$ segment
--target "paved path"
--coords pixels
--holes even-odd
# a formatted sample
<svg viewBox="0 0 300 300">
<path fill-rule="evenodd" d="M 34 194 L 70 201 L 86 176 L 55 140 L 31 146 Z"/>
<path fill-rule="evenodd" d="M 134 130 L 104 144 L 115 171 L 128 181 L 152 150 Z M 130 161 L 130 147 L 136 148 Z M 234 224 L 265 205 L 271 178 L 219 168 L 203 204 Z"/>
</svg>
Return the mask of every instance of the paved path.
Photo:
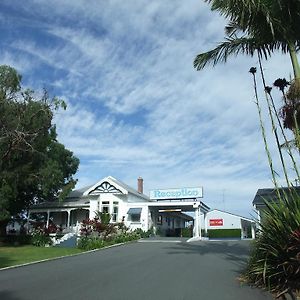
<svg viewBox="0 0 300 300">
<path fill-rule="evenodd" d="M 206 300 L 262 300 L 271 299 L 270 296 L 256 289 L 241 285 L 236 279 L 247 258 L 249 247 L 249 241 L 225 242 L 200 242 L 194 243 L 155 241 L 149 242 L 138 242 L 81 255 L 32 265 L 23 267 L 0 271 L 0 300 L 43 300 L 58 299 L 87 300 L 91 299 L 112 300 L 144 300 L 148 299 L 165 300 L 201 299 Z"/>
</svg>

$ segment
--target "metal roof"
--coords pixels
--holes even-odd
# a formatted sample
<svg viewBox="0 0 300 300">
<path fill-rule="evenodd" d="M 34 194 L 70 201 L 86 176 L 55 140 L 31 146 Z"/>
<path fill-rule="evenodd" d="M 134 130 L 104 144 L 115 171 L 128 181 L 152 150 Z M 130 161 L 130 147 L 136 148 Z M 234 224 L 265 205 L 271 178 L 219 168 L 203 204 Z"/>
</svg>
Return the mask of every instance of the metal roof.
<svg viewBox="0 0 300 300">
<path fill-rule="evenodd" d="M 270 202 L 277 202 L 278 200 L 278 196 L 277 192 L 275 188 L 264 188 L 262 189 L 258 189 L 253 201 L 253 205 L 258 206 L 265 205 L 265 201 Z M 282 187 L 278 189 L 280 194 L 282 195 L 289 192 L 289 188 L 285 187 Z M 293 187 L 293 188 L 300 196 L 300 187 Z"/>
</svg>

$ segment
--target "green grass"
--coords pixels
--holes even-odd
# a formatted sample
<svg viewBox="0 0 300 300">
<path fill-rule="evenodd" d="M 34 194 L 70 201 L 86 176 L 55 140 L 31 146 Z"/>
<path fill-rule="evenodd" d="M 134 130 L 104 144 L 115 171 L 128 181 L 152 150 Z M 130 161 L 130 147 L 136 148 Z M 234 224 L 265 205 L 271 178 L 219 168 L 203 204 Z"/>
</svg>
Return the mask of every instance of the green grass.
<svg viewBox="0 0 300 300">
<path fill-rule="evenodd" d="M 4 246 L 0 247 L 0 268 L 22 264 L 41 260 L 49 258 L 52 258 L 74 254 L 81 253 L 84 251 L 76 248 L 45 247 L 39 247 L 31 246 L 25 245 L 27 246 L 20 246 L 16 247 L 12 246 Z"/>
</svg>

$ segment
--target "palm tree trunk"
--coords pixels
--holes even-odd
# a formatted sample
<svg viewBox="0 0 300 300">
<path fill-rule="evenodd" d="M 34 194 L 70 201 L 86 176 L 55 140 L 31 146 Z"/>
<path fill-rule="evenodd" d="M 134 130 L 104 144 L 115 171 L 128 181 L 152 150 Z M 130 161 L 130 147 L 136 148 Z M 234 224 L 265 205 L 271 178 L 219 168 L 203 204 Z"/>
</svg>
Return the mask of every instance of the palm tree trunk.
<svg viewBox="0 0 300 300">
<path fill-rule="evenodd" d="M 294 74 L 296 80 L 300 79 L 300 67 L 295 47 L 295 44 L 290 42 L 288 45 L 290 55 L 293 68 Z"/>
</svg>

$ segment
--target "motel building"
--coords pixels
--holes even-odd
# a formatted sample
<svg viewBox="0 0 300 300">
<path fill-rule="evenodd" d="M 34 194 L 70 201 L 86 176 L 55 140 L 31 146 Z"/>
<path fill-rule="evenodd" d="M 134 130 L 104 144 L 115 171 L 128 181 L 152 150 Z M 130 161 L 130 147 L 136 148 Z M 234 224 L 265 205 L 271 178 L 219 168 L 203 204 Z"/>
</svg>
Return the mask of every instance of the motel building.
<svg viewBox="0 0 300 300">
<path fill-rule="evenodd" d="M 211 231 L 222 230 L 226 233 L 227 232 L 228 239 L 233 237 L 243 239 L 254 239 L 255 237 L 256 225 L 255 221 L 244 217 L 217 209 L 214 209 L 209 211 L 206 215 L 205 221 L 202 214 L 202 221 L 204 225 L 206 233 Z M 231 235 L 234 234 L 234 236 Z"/>
<path fill-rule="evenodd" d="M 167 189 L 156 189 L 150 191 L 150 198 L 143 193 L 143 179 L 138 177 L 137 184 L 137 190 L 110 176 L 104 178 L 95 184 L 81 189 L 73 190 L 63 202 L 44 202 L 31 206 L 29 212 L 28 219 L 35 219 L 36 216 L 42 216 L 48 227 L 50 221 L 62 228 L 63 232 L 74 235 L 79 234 L 80 226 L 81 222 L 85 219 L 93 219 L 98 211 L 111 214 L 111 222 L 122 222 L 132 230 L 139 228 L 146 231 L 152 228 L 156 234 L 164 236 L 180 236 L 181 230 L 192 224 L 193 232 L 191 241 L 201 239 L 211 227 L 222 228 L 229 226 L 234 226 L 238 228 L 243 228 L 243 222 L 241 218 L 231 214 L 211 211 L 209 207 L 202 202 L 203 194 L 203 187 L 190 187 Z M 244 238 L 244 234 L 240 237 Z"/>
<path fill-rule="evenodd" d="M 73 190 L 63 202 L 45 202 L 30 206 L 28 219 L 35 219 L 36 215 L 43 216 L 47 227 L 50 221 L 62 228 L 63 232 L 79 234 L 80 224 L 85 218 L 93 219 L 98 211 L 111 214 L 111 222 L 122 222 L 132 230 L 139 228 L 146 231 L 152 228 L 158 234 L 165 236 L 180 236 L 181 229 L 193 223 L 193 238 L 197 239 L 201 238 L 201 215 L 202 213 L 205 217 L 210 208 L 202 202 L 203 192 L 202 187 L 189 188 L 161 189 L 152 190 L 149 197 L 143 193 L 143 179 L 138 177 L 137 190 L 110 176 L 104 178 L 95 184 L 81 189 Z M 185 213 L 190 212 L 194 213 L 194 218 Z"/>
</svg>

